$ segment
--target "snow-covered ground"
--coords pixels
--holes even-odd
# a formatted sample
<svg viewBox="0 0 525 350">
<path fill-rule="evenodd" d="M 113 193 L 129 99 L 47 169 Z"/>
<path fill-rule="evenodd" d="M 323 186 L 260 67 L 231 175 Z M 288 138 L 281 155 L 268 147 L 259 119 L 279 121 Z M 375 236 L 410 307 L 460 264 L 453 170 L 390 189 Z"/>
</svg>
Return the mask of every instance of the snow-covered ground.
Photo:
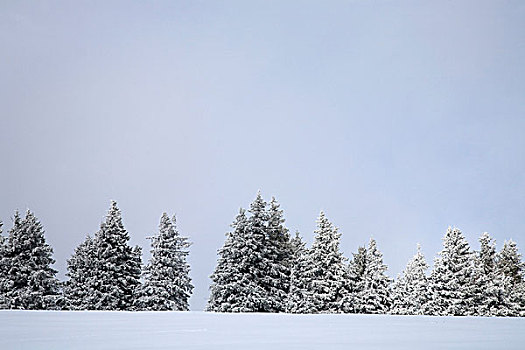
<svg viewBox="0 0 525 350">
<path fill-rule="evenodd" d="M 404 349 L 525 349 L 525 319 L 511 318 L 445 317 L 370 315 L 298 315 L 276 314 L 220 314 L 196 312 L 91 312 L 0 311 L 0 349 L 145 349 L 263 349 L 267 350 L 282 349 Z"/>
</svg>

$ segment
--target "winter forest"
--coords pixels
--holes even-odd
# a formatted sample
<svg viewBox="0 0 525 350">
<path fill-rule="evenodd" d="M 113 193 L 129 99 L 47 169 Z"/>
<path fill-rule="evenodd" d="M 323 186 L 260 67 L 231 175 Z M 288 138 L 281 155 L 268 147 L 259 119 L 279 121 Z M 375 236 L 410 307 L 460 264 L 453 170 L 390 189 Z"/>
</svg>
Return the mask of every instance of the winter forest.
<svg viewBox="0 0 525 350">
<path fill-rule="evenodd" d="M 496 243 L 487 232 L 480 236 L 478 250 L 472 249 L 459 228 L 449 227 L 444 234 L 442 251 L 438 252 L 431 269 L 419 246 L 401 274 L 393 281 L 389 276 L 377 242 L 372 238 L 348 258 L 340 250 L 340 232 L 322 211 L 319 215 L 313 243 L 309 248 L 298 232 L 292 237 L 286 227 L 283 211 L 274 197 L 267 203 L 259 192 L 248 210 L 240 209 L 222 247 L 218 251 L 217 265 L 211 277 L 210 294 L 206 311 L 217 312 L 350 313 L 379 314 L 459 316 L 525 316 L 525 294 L 524 265 L 516 243 L 511 240 L 506 241 L 500 251 L 496 251 Z M 52 248 L 46 243 L 43 226 L 30 210 L 23 216 L 15 211 L 13 226 L 6 236 L 0 235 L 0 308 L 35 310 L 125 310 L 136 311 L 189 310 L 188 302 L 193 290 L 187 259 L 191 242 L 177 231 L 175 218 L 162 213 L 158 233 L 150 238 L 151 259 L 143 266 L 141 246 L 129 246 L 130 235 L 123 226 L 121 214 L 116 202 L 112 202 L 105 220 L 93 236 L 88 236 L 74 251 L 67 263 L 66 281 L 59 281 L 56 276 Z"/>
</svg>

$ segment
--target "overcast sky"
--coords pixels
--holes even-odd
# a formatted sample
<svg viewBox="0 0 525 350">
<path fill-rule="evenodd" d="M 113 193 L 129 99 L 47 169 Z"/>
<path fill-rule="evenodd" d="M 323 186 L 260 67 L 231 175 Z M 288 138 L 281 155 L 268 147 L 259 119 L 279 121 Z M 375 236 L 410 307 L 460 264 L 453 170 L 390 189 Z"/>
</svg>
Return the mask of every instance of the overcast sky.
<svg viewBox="0 0 525 350">
<path fill-rule="evenodd" d="M 193 241 L 190 258 L 195 291 L 191 300 L 192 310 L 203 309 L 208 296 L 209 276 L 215 267 L 216 255 L 239 208 L 249 206 L 259 188 L 267 201 L 274 195 L 282 205 L 290 231 L 300 230 L 310 245 L 316 220 L 321 208 L 343 234 L 341 248 L 347 257 L 374 236 L 393 277 L 400 273 L 420 242 L 429 263 L 441 248 L 441 239 L 449 225 L 459 226 L 475 249 L 479 235 L 486 230 L 497 239 L 498 249 L 506 238 L 514 238 L 523 253 L 525 244 L 525 1 L 245 1 L 231 2 L 1 1 L 0 6 L 0 219 L 5 222 L 4 232 L 11 228 L 14 211 L 32 209 L 43 224 L 63 279 L 66 260 L 86 235 L 96 233 L 113 199 L 118 202 L 133 244 L 140 244 L 149 258 L 147 237 L 155 233 L 162 212 L 177 213 L 179 230 Z"/>
</svg>

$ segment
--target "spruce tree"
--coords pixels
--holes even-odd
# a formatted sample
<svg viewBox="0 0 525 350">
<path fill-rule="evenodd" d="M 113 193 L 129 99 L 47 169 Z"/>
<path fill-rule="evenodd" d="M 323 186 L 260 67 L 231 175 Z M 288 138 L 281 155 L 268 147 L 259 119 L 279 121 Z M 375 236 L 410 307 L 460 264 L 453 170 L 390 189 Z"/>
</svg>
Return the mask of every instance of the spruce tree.
<svg viewBox="0 0 525 350">
<path fill-rule="evenodd" d="M 392 289 L 392 304 L 391 313 L 402 315 L 422 315 L 426 313 L 427 304 L 431 296 L 428 287 L 428 282 L 426 272 L 429 267 L 421 251 L 420 245 L 418 244 L 416 254 L 408 263 L 405 269 L 395 282 Z"/>
<path fill-rule="evenodd" d="M 130 238 L 128 233 L 124 227 L 122 221 L 121 213 L 117 206 L 117 202 L 113 201 L 105 220 L 101 225 L 100 230 L 96 233 L 94 241 L 95 256 L 94 269 L 96 283 L 93 297 L 96 302 L 92 309 L 101 310 L 132 310 L 137 290 L 140 284 L 141 266 L 141 250 L 139 246 L 132 248 L 128 243 Z"/>
<path fill-rule="evenodd" d="M 505 278 L 505 292 L 508 304 L 507 307 L 507 312 L 509 316 L 525 316 L 525 282 L 524 277 L 525 265 L 521 259 L 521 255 L 518 250 L 517 244 L 511 239 L 504 242 L 503 248 L 501 250 L 497 255 L 497 269 Z"/>
<path fill-rule="evenodd" d="M 343 298 L 342 308 L 345 313 L 360 313 L 364 311 L 358 297 L 362 292 L 364 288 L 364 275 L 367 262 L 366 261 L 366 247 L 361 246 L 356 253 L 352 253 L 354 258 L 349 262 L 347 270 L 347 287 L 348 291 Z"/>
<path fill-rule="evenodd" d="M 265 290 L 260 286 L 259 281 L 258 271 L 254 269 L 254 264 L 258 259 L 259 252 L 260 247 L 248 231 L 248 220 L 245 210 L 241 208 L 235 220 L 232 225 L 233 230 L 226 234 L 226 240 L 223 247 L 218 252 L 219 257 L 216 268 L 211 276 L 212 282 L 210 289 L 210 297 L 206 309 L 207 311 L 222 312 L 255 312 L 261 310 L 262 299 L 266 296 Z"/>
<path fill-rule="evenodd" d="M 189 310 L 189 299 L 193 290 L 193 286 L 189 275 L 190 267 L 187 262 L 188 250 L 191 244 L 186 237 L 181 236 L 176 228 L 176 219 L 174 215 L 171 221 L 167 214 L 163 213 L 160 221 L 159 230 L 159 234 L 151 238 L 151 258 L 144 270 L 144 282 L 140 290 L 140 296 L 136 301 L 136 308 L 140 310 L 162 311 L 166 310 L 181 311 L 185 311 Z"/>
<path fill-rule="evenodd" d="M 312 313 L 316 312 L 312 290 L 312 263 L 310 259 L 310 254 L 298 231 L 292 241 L 293 260 L 291 272 L 290 288 L 285 311 L 289 313 Z"/>
<path fill-rule="evenodd" d="M 445 315 L 458 316 L 471 314 L 473 309 L 473 289 L 472 280 L 473 276 L 472 255 L 468 243 L 459 229 L 449 227 L 443 239 L 443 248 L 439 255 L 435 260 L 434 267 L 431 274 L 430 283 L 432 298 L 429 313 L 436 315 Z"/>
<path fill-rule="evenodd" d="M 88 235 L 84 241 L 78 245 L 71 258 L 67 262 L 67 271 L 66 275 L 68 278 L 64 286 L 64 295 L 66 303 L 66 307 L 71 310 L 84 310 L 95 309 L 97 301 L 95 290 L 98 283 L 95 271 L 96 251 L 94 239 Z"/>
<path fill-rule="evenodd" d="M 311 267 L 311 290 L 315 312 L 324 313 L 335 313 L 344 312 L 343 307 L 344 296 L 348 293 L 346 280 L 347 280 L 345 264 L 345 259 L 339 249 L 340 239 L 341 235 L 336 228 L 326 217 L 322 210 L 317 221 L 317 228 L 314 232 L 316 235 L 312 246 L 309 252 Z"/>
<path fill-rule="evenodd" d="M 505 287 L 506 283 L 504 274 L 497 270 L 497 265 L 495 242 L 488 233 L 484 232 L 479 239 L 480 245 L 480 250 L 473 255 L 473 273 L 472 277 L 473 293 L 473 303 L 474 309 L 472 313 L 479 316 L 505 316 L 509 313 L 510 301 L 506 294 Z"/>
<path fill-rule="evenodd" d="M 28 309 L 37 310 L 54 309 L 61 307 L 62 301 L 60 294 L 60 284 L 56 277 L 57 271 L 50 266 L 56 261 L 52 258 L 53 250 L 46 242 L 42 225 L 29 209 L 23 219 L 17 211 L 15 214 L 13 227 L 9 232 L 9 237 L 3 244 L 3 274 L 0 281 L 1 291 L 0 302 L 4 308 L 15 309 Z"/>
<path fill-rule="evenodd" d="M 511 239 L 504 242 L 503 248 L 501 250 L 498 255 L 497 267 L 506 277 L 510 278 L 512 285 L 517 285 L 522 282 L 524 278 L 525 264 L 521 259 L 521 255 L 518 250 L 517 244 Z"/>
<path fill-rule="evenodd" d="M 290 286 L 291 261 L 293 253 L 288 230 L 284 225 L 285 220 L 280 206 L 274 197 L 271 198 L 267 215 L 267 220 L 263 256 L 264 260 L 264 270 L 262 274 L 261 284 L 267 293 L 267 298 L 264 311 L 269 312 L 283 312 L 286 307 L 286 302 Z"/>
<path fill-rule="evenodd" d="M 378 313 L 380 314 L 387 313 L 391 305 L 390 286 L 391 281 L 389 277 L 385 275 L 387 267 L 383 262 L 382 253 L 377 249 L 377 245 L 375 240 L 371 238 L 366 253 L 366 263 L 363 275 L 363 284 L 362 289 L 357 296 L 358 302 L 360 306 L 361 312 L 365 313 L 374 314 Z"/>
</svg>

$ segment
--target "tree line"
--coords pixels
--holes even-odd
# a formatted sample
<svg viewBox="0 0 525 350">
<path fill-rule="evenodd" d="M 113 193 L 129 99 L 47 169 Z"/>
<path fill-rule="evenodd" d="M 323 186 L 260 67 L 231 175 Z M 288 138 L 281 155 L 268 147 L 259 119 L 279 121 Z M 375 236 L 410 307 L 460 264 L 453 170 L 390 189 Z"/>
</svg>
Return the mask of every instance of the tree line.
<svg viewBox="0 0 525 350">
<path fill-rule="evenodd" d="M 217 266 L 211 278 L 210 296 L 206 310 L 218 312 L 276 312 L 299 313 L 347 313 L 425 315 L 525 316 L 525 296 L 524 265 L 515 242 L 509 239 L 497 253 L 494 240 L 485 232 L 480 238 L 480 251 L 472 251 L 467 241 L 459 229 L 449 227 L 443 238 L 443 248 L 435 259 L 433 269 L 428 273 L 429 267 L 418 244 L 417 252 L 394 282 L 386 273 L 387 267 L 374 239 L 370 239 L 368 246 L 360 246 L 349 262 L 340 250 L 340 233 L 322 211 L 319 216 L 313 244 L 308 249 L 299 233 L 292 238 L 284 224 L 283 213 L 274 197 L 267 204 L 259 192 L 248 210 L 240 210 L 232 225 L 232 231 L 227 233 L 224 245 L 218 252 Z"/>
<path fill-rule="evenodd" d="M 189 310 L 188 302 L 193 289 L 189 275 L 190 268 L 187 259 L 190 243 L 186 237 L 181 236 L 176 228 L 175 215 L 172 219 L 164 212 L 161 217 L 158 234 L 150 238 L 151 242 L 151 258 L 146 265 L 142 266 L 142 251 L 139 246 L 131 247 L 129 243 L 130 236 L 123 225 L 121 214 L 116 202 L 112 203 L 105 220 L 93 237 L 89 236 L 76 248 L 73 255 L 67 262 L 67 281 L 61 282 L 56 278 L 57 271 L 50 266 L 55 262 L 52 256 L 53 250 L 46 242 L 42 225 L 29 209 L 23 218 L 16 211 L 13 222 L 13 227 L 9 232 L 7 238 L 0 235 L 0 308 L 6 309 L 83 310 Z"/>
<path fill-rule="evenodd" d="M 351 313 L 429 315 L 525 316 L 525 267 L 515 242 L 509 239 L 498 252 L 493 238 L 487 233 L 481 234 L 479 250 L 473 251 L 459 229 L 449 227 L 443 238 L 443 249 L 437 254 L 431 272 L 419 246 L 403 272 L 394 281 L 386 273 L 387 267 L 374 239 L 357 249 L 350 260 L 340 251 L 340 233 L 322 211 L 318 217 L 313 244 L 308 248 L 298 231 L 292 238 L 286 226 L 283 212 L 275 197 L 267 204 L 259 192 L 248 210 L 240 209 L 222 247 L 218 251 L 217 265 L 211 277 L 210 295 L 205 311 L 221 312 Z M 31 211 L 27 211 L 24 218 L 17 211 L 7 237 L 2 236 L 0 223 L 0 309 L 97 310 L 189 310 L 188 302 L 193 290 L 187 258 L 191 242 L 177 231 L 175 218 L 162 213 L 158 234 L 151 237 L 151 258 L 143 267 L 141 247 L 129 245 L 130 235 L 123 226 L 121 212 L 113 201 L 106 217 L 95 234 L 84 239 L 67 262 L 66 281 L 59 281 L 53 268 L 52 248 L 46 243 L 42 225 Z"/>
</svg>

